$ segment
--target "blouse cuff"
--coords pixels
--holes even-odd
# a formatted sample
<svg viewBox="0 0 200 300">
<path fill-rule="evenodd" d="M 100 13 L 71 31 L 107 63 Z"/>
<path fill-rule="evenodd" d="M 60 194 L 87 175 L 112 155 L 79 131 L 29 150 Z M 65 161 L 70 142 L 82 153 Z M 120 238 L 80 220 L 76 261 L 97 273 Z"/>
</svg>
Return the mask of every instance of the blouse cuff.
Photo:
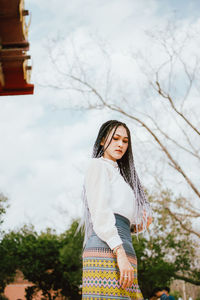
<svg viewBox="0 0 200 300">
<path fill-rule="evenodd" d="M 115 236 L 113 237 L 106 241 L 106 242 L 111 249 L 112 250 L 116 247 L 122 244 L 123 244 L 123 243 L 120 237 L 119 236 Z"/>
</svg>

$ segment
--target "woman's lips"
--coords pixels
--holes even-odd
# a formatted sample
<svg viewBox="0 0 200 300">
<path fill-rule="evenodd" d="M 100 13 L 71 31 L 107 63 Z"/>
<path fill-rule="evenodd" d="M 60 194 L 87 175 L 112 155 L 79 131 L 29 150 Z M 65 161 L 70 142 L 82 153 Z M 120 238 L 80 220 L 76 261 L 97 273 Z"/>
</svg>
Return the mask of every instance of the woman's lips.
<svg viewBox="0 0 200 300">
<path fill-rule="evenodd" d="M 114 150 L 120 153 L 122 153 L 122 150 Z"/>
</svg>

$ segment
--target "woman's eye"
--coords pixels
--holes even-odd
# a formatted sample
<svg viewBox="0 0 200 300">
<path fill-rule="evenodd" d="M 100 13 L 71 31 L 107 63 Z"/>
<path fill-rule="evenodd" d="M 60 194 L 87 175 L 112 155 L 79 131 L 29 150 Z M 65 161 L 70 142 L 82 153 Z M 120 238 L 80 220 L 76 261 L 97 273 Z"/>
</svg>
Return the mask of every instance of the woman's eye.
<svg viewBox="0 0 200 300">
<path fill-rule="evenodd" d="M 118 139 L 118 137 L 112 137 L 114 138 L 112 139 L 117 141 Z M 123 140 L 123 143 L 128 143 L 128 140 Z"/>
</svg>

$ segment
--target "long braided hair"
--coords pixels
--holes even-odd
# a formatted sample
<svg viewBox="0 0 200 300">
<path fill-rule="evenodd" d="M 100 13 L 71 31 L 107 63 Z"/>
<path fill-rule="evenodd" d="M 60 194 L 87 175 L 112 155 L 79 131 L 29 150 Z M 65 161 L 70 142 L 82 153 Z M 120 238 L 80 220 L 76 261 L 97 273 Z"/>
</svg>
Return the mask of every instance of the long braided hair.
<svg viewBox="0 0 200 300">
<path fill-rule="evenodd" d="M 145 193 L 138 176 L 135 167 L 132 150 L 130 130 L 125 123 L 115 120 L 110 120 L 104 123 L 103 123 L 99 130 L 93 149 L 92 157 L 95 158 L 101 157 L 109 146 L 116 131 L 119 126 L 123 126 L 126 130 L 128 135 L 128 147 L 125 153 L 122 158 L 117 160 L 117 162 L 120 172 L 124 179 L 129 185 L 133 190 L 137 205 L 136 206 L 137 211 L 136 212 L 135 217 L 136 234 L 138 234 L 138 225 L 143 225 L 143 230 L 146 230 L 147 220 L 151 215 L 151 210 L 150 205 L 146 197 Z M 87 240 L 92 232 L 92 225 L 90 213 L 88 207 L 86 195 L 85 186 L 83 186 L 82 196 L 84 207 L 84 214 L 79 226 L 80 227 L 84 228 L 84 232 L 85 234 L 83 246 L 85 246 Z M 107 144 L 106 149 L 104 146 L 113 128 L 114 128 L 113 134 Z M 104 145 L 101 145 L 102 139 L 104 139 Z"/>
</svg>

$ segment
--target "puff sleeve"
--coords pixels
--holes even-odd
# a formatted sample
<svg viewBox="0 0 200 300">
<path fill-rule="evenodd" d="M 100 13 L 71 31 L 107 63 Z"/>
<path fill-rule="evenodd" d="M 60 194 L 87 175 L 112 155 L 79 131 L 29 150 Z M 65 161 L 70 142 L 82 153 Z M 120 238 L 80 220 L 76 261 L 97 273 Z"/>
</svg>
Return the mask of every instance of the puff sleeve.
<svg viewBox="0 0 200 300">
<path fill-rule="evenodd" d="M 100 239 L 106 242 L 111 249 L 115 249 L 114 248 L 123 243 L 118 233 L 117 229 L 115 225 L 115 217 L 113 212 L 109 205 L 110 190 L 108 169 L 106 167 L 105 163 L 101 161 L 97 158 L 93 158 L 90 163 L 85 176 L 85 183 L 86 195 L 94 231 Z"/>
</svg>

